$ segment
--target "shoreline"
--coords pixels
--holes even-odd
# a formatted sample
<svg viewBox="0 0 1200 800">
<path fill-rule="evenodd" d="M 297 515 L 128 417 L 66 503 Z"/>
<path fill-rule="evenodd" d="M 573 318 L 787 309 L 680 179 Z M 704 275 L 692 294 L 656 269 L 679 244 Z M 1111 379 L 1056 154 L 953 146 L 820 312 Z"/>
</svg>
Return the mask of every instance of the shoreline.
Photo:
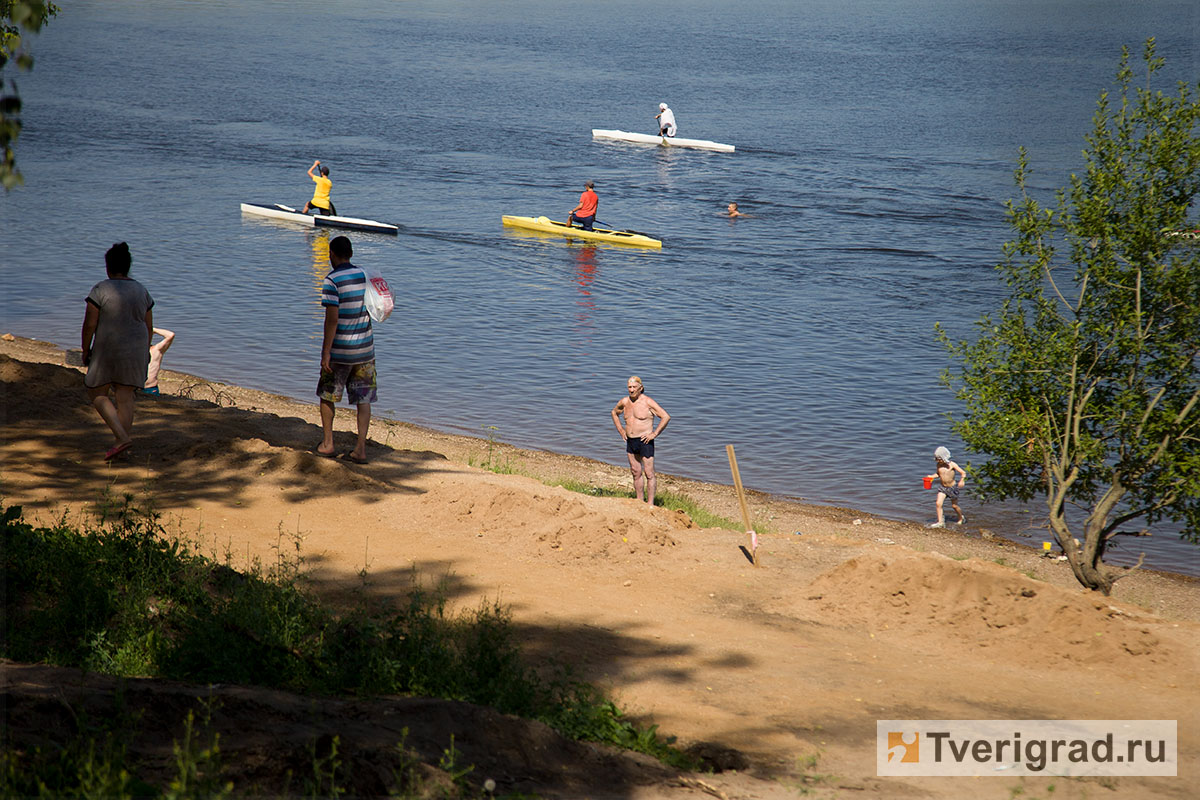
<svg viewBox="0 0 1200 800">
<path fill-rule="evenodd" d="M 464 426 L 448 425 L 441 429 L 401 419 L 393 419 L 373 413 L 372 424 L 398 425 L 451 441 L 462 440 L 461 445 L 445 444 L 451 450 L 460 451 L 469 443 L 511 454 L 544 454 L 547 459 L 581 459 L 613 473 L 612 483 L 629 484 L 627 466 L 576 454 L 542 449 L 536 446 L 510 444 L 471 433 Z M 860 518 L 925 529 L 926 523 L 915 519 L 885 515 L 835 503 L 825 504 L 797 496 L 768 491 L 745 486 L 747 497 L 773 507 L 804 509 L 807 515 L 837 520 Z M 248 397 L 253 393 L 272 398 L 273 404 L 292 407 L 291 414 L 317 420 L 308 407 L 316 408 L 316 402 L 280 394 L 267 389 L 255 389 L 178 371 L 163 369 L 159 378 L 164 386 L 176 386 L 166 394 L 176 394 L 179 387 L 222 387 L 196 399 L 219 399 L 217 392 L 227 395 L 235 391 Z M 1053 539 L 1048 530 L 1028 535 L 1022 532 L 1038 529 L 1022 525 L 994 526 L 996 520 L 980 522 L 980 515 L 969 515 L 969 531 L 961 532 L 947 522 L 946 530 L 956 534 L 998 542 L 1005 542 L 1041 557 L 1041 542 Z M 64 355 L 71 349 L 50 341 L 18 336 L 10 332 L 2 332 L 13 339 L 3 342 L 10 347 L 24 347 L 27 357 L 41 362 L 67 366 Z M 734 498 L 732 483 L 658 471 L 659 482 L 666 490 L 678 485 L 724 488 Z M 1146 563 L 1138 571 L 1195 580 L 1200 585 L 1200 567 L 1193 573 Z M 1138 550 L 1132 544 L 1105 565 L 1117 570 L 1130 568 L 1136 563 Z M 740 521 L 740 511 L 735 499 L 720 515 L 735 521 Z M 338 408 L 339 420 L 348 407 L 340 404 Z M 1182 556 L 1171 560 L 1178 562 L 1186 561 Z M 947 519 L 953 515 L 947 505 Z M 1200 544 L 1195 557 L 1200 560 Z"/>
<path fill-rule="evenodd" d="M 976 557 L 1003 562 L 1061 586 L 1083 590 L 1064 561 L 1048 558 L 1032 545 L 987 532 L 967 536 L 951 527 L 929 530 L 923 524 L 880 517 L 848 507 L 820 505 L 746 488 L 746 498 L 753 523 L 767 526 L 764 541 L 780 536 L 794 537 L 816 531 L 849 538 L 873 538 L 879 542 L 945 554 L 953 558 Z M 602 488 L 619 487 L 631 490 L 632 482 L 627 468 L 575 455 L 518 446 L 459 433 L 448 433 L 407 422 L 373 417 L 368 448 L 384 446 L 399 450 L 434 451 L 459 464 L 477 466 L 489 458 L 509 466 L 512 472 L 544 482 L 568 479 Z M 267 413 L 282 418 L 296 418 L 319 427 L 318 405 L 259 390 L 214 381 L 164 368 L 159 377 L 164 397 L 179 397 L 209 402 L 223 409 L 236 408 Z M 1152 600 L 1164 594 L 1196 595 L 1190 602 L 1166 604 L 1179 607 L 1183 619 L 1200 620 L 1200 577 L 1145 567 L 1118 581 L 1112 597 L 1140 605 L 1158 613 L 1165 611 Z M 734 486 L 659 472 L 659 489 L 687 495 L 703 508 L 734 521 L 742 519 Z M 65 349 L 56 344 L 6 333 L 0 339 L 0 353 L 21 361 L 45 363 L 82 373 L 84 368 L 65 365 Z M 338 405 L 335 431 L 353 431 L 353 413 L 348 406 Z M 99 417 L 95 419 L 96 434 L 108 435 Z M 138 397 L 140 412 L 156 400 Z M 291 446 L 305 451 L 310 443 L 298 441 Z"/>
</svg>

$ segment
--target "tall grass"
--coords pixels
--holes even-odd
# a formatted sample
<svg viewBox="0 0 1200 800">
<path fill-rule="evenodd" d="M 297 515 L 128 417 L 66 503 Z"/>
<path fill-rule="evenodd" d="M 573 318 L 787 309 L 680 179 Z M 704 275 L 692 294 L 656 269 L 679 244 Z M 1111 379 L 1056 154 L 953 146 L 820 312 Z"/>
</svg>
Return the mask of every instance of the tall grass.
<svg viewBox="0 0 1200 800">
<path fill-rule="evenodd" d="M 157 677 L 191 682 L 248 684 L 306 693 L 367 695 L 408 694 L 467 701 L 546 723 L 572 738 L 605 742 L 638 750 L 683 767 L 692 764 L 652 729 L 637 728 L 597 688 L 569 679 L 565 666 L 539 673 L 525 666 L 507 609 L 494 602 L 460 614 L 448 613 L 443 594 L 413 589 L 403 606 L 335 612 L 324 606 L 301 585 L 297 563 L 284 560 L 267 570 L 257 563 L 241 572 L 204 556 L 162 530 L 157 513 L 126 498 L 104 504 L 104 522 L 80 529 L 62 520 L 46 528 L 24 523 L 20 507 L 0 507 L 3 535 L 2 580 L 8 594 L 0 616 L 0 656 L 16 661 L 48 663 L 131 677 Z M 112 776 L 96 773 L 91 779 L 108 788 L 98 795 L 123 795 L 119 771 Z M 72 763 L 87 764 L 97 759 L 81 750 Z M 0 776 L 13 774 L 12 756 L 6 756 Z M 99 762 L 119 762 L 111 752 Z"/>
<path fill-rule="evenodd" d="M 480 468 L 499 474 L 524 474 L 517 463 L 513 461 L 510 454 L 505 454 L 501 459 L 499 442 L 497 438 L 498 427 L 494 425 L 485 425 L 481 427 L 486 431 L 486 453 L 480 457 L 469 455 L 467 462 L 469 466 Z"/>
</svg>

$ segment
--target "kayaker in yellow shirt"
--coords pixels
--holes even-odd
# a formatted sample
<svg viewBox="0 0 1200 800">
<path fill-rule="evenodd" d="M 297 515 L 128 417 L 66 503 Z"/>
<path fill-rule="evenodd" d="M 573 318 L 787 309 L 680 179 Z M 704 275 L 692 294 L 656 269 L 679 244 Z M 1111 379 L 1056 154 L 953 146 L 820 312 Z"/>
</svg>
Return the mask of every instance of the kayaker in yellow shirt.
<svg viewBox="0 0 1200 800">
<path fill-rule="evenodd" d="M 330 171 L 327 166 L 322 166 L 320 160 L 315 160 L 313 165 L 309 169 L 307 174 L 316 184 L 313 197 L 304 207 L 303 213 L 307 214 L 311 211 L 316 214 L 329 215 L 336 215 L 336 211 L 330 199 L 330 193 L 332 186 L 332 182 L 328 177 Z M 319 174 L 313 174 L 319 168 Z"/>
</svg>

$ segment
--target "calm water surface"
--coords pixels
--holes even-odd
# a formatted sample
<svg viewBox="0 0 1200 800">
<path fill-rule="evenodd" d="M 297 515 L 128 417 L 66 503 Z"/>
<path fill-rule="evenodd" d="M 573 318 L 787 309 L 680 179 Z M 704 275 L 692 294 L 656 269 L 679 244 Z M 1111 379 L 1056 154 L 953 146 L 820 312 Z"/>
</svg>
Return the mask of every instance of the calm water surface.
<svg viewBox="0 0 1200 800">
<path fill-rule="evenodd" d="M 491 425 L 505 442 L 625 463 L 608 414 L 634 372 L 674 418 L 659 447 L 659 470 L 728 483 L 725 443 L 736 445 L 743 480 L 754 488 L 902 519 L 932 521 L 933 495 L 919 488 L 935 446 L 945 443 L 965 462 L 945 416 L 955 405 L 937 378 L 948 362 L 932 336 L 935 321 L 961 336 L 1004 296 L 992 270 L 1007 234 L 1003 214 L 1018 146 L 1028 147 L 1039 190 L 1061 186 L 1078 159 L 1098 92 L 1111 85 L 1120 48 L 1157 35 L 1172 81 L 1200 75 L 1200 11 L 1193 2 L 868 0 L 852 7 L 832 0 L 706 0 L 660 5 L 621 1 L 586 7 L 555 2 L 255 2 L 106 0 L 68 3 L 34 43 L 36 68 L 19 82 L 27 109 L 19 156 L 27 187 L 0 198 L 4 273 L 27 278 L 3 303 L 4 330 L 75 347 L 86 292 L 103 274 L 103 252 L 114 240 L 130 241 L 137 276 L 156 298 L 155 321 L 180 333 L 167 367 L 311 400 L 320 348 L 319 281 L 326 271 L 328 234 L 240 215 L 241 201 L 302 205 L 312 194 L 306 170 L 315 157 L 330 165 L 339 212 L 398 222 L 401 236 L 353 235 L 357 261 L 382 268 L 400 294 L 396 314 L 377 330 L 381 415 L 477 436 Z M 662 252 L 578 245 L 503 230 L 501 214 L 566 216 L 588 178 L 596 182 L 603 222 L 658 234 Z M 733 155 L 592 142 L 591 128 L 651 131 L 660 101 L 676 110 L 681 135 L 734 143 Z M 1016 506 L 981 506 L 965 500 L 972 523 L 1041 540 L 1035 519 Z M 1164 532 L 1146 548 L 1154 565 L 1200 575 L 1195 552 Z M 731 200 L 753 217 L 732 222 L 720 215 Z"/>
</svg>

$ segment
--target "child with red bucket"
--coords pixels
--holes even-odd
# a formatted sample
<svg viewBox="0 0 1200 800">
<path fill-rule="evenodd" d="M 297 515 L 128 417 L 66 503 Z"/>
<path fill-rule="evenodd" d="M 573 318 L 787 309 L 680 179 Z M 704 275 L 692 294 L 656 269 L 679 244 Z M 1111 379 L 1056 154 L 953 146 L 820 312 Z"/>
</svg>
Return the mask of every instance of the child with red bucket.
<svg viewBox="0 0 1200 800">
<path fill-rule="evenodd" d="M 936 470 L 935 474 L 924 476 L 924 488 L 933 488 L 933 481 L 938 479 L 936 505 L 937 521 L 929 526 L 933 528 L 945 528 L 943 505 L 945 500 L 949 496 L 953 510 L 959 514 L 958 525 L 965 523 L 965 517 L 958 504 L 959 491 L 965 484 L 966 473 L 959 465 L 951 460 L 951 454 L 947 447 L 940 446 L 934 452 Z M 955 480 L 956 472 L 960 477 Z"/>
</svg>

